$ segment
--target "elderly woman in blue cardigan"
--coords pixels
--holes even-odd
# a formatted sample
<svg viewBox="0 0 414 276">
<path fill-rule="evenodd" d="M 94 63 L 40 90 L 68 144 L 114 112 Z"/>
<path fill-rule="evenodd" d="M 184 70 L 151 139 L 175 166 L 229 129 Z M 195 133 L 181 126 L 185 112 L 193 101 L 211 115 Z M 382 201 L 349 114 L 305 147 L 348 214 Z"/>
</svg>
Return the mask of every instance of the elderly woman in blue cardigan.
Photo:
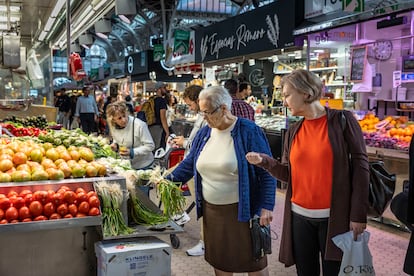
<svg viewBox="0 0 414 276">
<path fill-rule="evenodd" d="M 255 262 L 252 253 L 252 243 L 249 228 L 249 219 L 256 215 L 260 216 L 260 224 L 267 225 L 272 221 L 272 213 L 275 203 L 276 182 L 269 173 L 262 169 L 248 163 L 245 157 L 247 152 L 254 151 L 271 154 L 268 142 L 261 128 L 249 120 L 237 117 L 231 114 L 231 105 L 232 99 L 227 90 L 220 86 L 213 86 L 203 90 L 199 96 L 200 115 L 204 116 L 208 125 L 199 130 L 193 142 L 190 153 L 168 177 L 172 180 L 184 183 L 194 176 L 195 182 L 197 217 L 203 216 L 203 221 L 205 245 L 205 260 L 213 266 L 216 275 L 232 275 L 232 273 L 247 273 L 251 276 L 256 275 L 269 275 L 266 256 Z"/>
</svg>

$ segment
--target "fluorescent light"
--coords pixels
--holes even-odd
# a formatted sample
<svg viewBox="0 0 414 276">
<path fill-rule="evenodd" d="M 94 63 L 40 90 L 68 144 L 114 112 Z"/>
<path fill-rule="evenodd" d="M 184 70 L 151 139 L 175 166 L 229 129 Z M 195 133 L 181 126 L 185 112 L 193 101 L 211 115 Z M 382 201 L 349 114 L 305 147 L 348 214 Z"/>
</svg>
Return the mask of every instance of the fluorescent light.
<svg viewBox="0 0 414 276">
<path fill-rule="evenodd" d="M 108 39 L 108 36 L 106 34 L 99 32 L 95 34 L 97 35 L 97 36 L 104 39 Z"/>
<path fill-rule="evenodd" d="M 79 31 L 80 28 L 85 27 L 83 26 L 87 23 L 86 22 L 95 14 L 92 12 L 90 13 L 84 17 L 81 21 L 77 23 L 75 28 L 73 29 L 72 33 L 74 34 L 78 31 Z"/>
<path fill-rule="evenodd" d="M 6 23 L 0 23 L 0 30 L 8 30 L 8 24 Z"/>
<path fill-rule="evenodd" d="M 16 15 L 14 16 L 10 16 L 10 22 L 16 22 L 20 21 L 20 16 Z"/>
<path fill-rule="evenodd" d="M 279 60 L 278 56 L 276 55 L 275 55 L 271 56 L 272 63 L 273 62 L 278 62 Z"/>
<path fill-rule="evenodd" d="M 5 12 L 7 12 L 7 7 L 3 5 L 0 6 L 0 11 Z"/>
<path fill-rule="evenodd" d="M 77 19 L 80 20 L 84 19 L 87 15 L 94 14 L 94 12 L 92 12 L 92 6 L 90 5 L 88 5 L 83 12 L 79 15 Z"/>
<path fill-rule="evenodd" d="M 50 31 L 52 26 L 53 26 L 53 24 L 55 20 L 55 18 L 49 17 L 49 18 L 44 28 L 45 31 Z"/>
<path fill-rule="evenodd" d="M 43 30 L 40 34 L 38 40 L 43 41 L 45 38 L 47 34 L 47 32 Z"/>
<path fill-rule="evenodd" d="M 248 62 L 249 66 L 254 66 L 255 64 L 255 60 L 253 59 L 249 59 Z"/>
<path fill-rule="evenodd" d="M 65 4 L 66 4 L 66 0 L 58 0 L 54 7 L 54 8 L 51 13 L 50 17 L 57 17 L 57 16 L 60 12 Z"/>
<path fill-rule="evenodd" d="M 89 49 L 89 46 L 85 44 L 82 44 L 81 46 L 86 49 Z"/>
<path fill-rule="evenodd" d="M 9 8 L 11 12 L 20 12 L 20 6 L 10 6 Z"/>
<path fill-rule="evenodd" d="M 7 16 L 0 16 L 0 22 L 8 22 L 8 20 Z"/>
<path fill-rule="evenodd" d="M 100 2 L 98 4 L 94 5 L 93 10 L 94 8 L 94 11 L 100 10 L 98 9 L 100 8 L 105 4 L 107 3 L 107 0 L 99 0 L 101 1 L 97 0 Z"/>
<path fill-rule="evenodd" d="M 121 14 L 122 15 L 118 15 L 118 16 L 123 22 L 127 24 L 131 24 L 131 22 L 126 16 Z"/>
<path fill-rule="evenodd" d="M 313 52 L 318 53 L 323 53 L 326 51 L 322 49 L 316 49 L 314 50 L 313 51 Z"/>
</svg>

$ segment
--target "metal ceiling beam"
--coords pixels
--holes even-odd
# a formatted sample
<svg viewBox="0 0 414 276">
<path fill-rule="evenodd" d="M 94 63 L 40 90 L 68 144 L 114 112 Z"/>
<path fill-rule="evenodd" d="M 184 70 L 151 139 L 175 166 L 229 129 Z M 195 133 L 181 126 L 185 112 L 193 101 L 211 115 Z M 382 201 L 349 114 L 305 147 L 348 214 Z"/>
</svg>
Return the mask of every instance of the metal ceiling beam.
<svg viewBox="0 0 414 276">
<path fill-rule="evenodd" d="M 100 37 L 95 34 L 91 34 L 94 36 L 95 40 L 97 40 L 108 46 L 109 49 L 116 58 L 116 61 L 118 61 L 118 54 L 111 43 L 105 39 L 104 39 Z M 103 47 L 106 49 L 108 48 Z"/>
<path fill-rule="evenodd" d="M 140 43 L 139 34 L 136 33 L 134 29 L 133 29 L 127 24 L 117 17 L 114 18 L 114 19 L 116 22 L 118 27 L 119 27 L 125 31 L 130 34 L 135 42 L 136 45 L 139 45 Z"/>
</svg>

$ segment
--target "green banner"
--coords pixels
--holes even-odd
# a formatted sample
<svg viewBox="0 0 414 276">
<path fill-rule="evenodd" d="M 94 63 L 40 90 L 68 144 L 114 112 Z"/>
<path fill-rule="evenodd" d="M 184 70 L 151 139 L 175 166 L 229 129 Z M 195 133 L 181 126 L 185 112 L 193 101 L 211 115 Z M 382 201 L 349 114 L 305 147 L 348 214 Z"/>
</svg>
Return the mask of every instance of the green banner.
<svg viewBox="0 0 414 276">
<path fill-rule="evenodd" d="M 174 52 L 178 54 L 188 54 L 189 52 L 189 47 L 190 33 L 189 31 L 179 30 L 175 30 L 174 35 Z"/>
<path fill-rule="evenodd" d="M 342 6 L 344 11 L 355 12 L 363 12 L 364 10 L 364 0 L 342 0 Z"/>
<path fill-rule="evenodd" d="M 153 57 L 154 61 L 159 61 L 163 59 L 164 55 L 164 46 L 161 44 L 154 44 Z"/>
</svg>

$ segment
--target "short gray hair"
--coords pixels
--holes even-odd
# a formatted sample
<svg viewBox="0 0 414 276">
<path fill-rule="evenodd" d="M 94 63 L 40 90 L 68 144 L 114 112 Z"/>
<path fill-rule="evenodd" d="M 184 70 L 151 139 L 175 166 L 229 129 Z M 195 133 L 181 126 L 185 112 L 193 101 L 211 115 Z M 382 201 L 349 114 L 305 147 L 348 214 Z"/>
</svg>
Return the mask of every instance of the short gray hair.
<svg viewBox="0 0 414 276">
<path fill-rule="evenodd" d="M 320 99 L 322 95 L 322 82 L 318 76 L 313 73 L 303 69 L 298 69 L 293 71 L 288 75 L 284 76 L 281 81 L 281 85 L 282 89 L 288 83 L 292 88 L 296 89 L 301 92 L 310 96 L 305 102 L 310 103 Z"/>
<path fill-rule="evenodd" d="M 202 90 L 199 95 L 199 100 L 205 100 L 209 101 L 212 106 L 212 107 L 217 108 L 221 106 L 221 105 L 225 105 L 229 111 L 230 110 L 231 110 L 232 99 L 228 91 L 224 87 L 220 86 L 211 86 Z"/>
</svg>

